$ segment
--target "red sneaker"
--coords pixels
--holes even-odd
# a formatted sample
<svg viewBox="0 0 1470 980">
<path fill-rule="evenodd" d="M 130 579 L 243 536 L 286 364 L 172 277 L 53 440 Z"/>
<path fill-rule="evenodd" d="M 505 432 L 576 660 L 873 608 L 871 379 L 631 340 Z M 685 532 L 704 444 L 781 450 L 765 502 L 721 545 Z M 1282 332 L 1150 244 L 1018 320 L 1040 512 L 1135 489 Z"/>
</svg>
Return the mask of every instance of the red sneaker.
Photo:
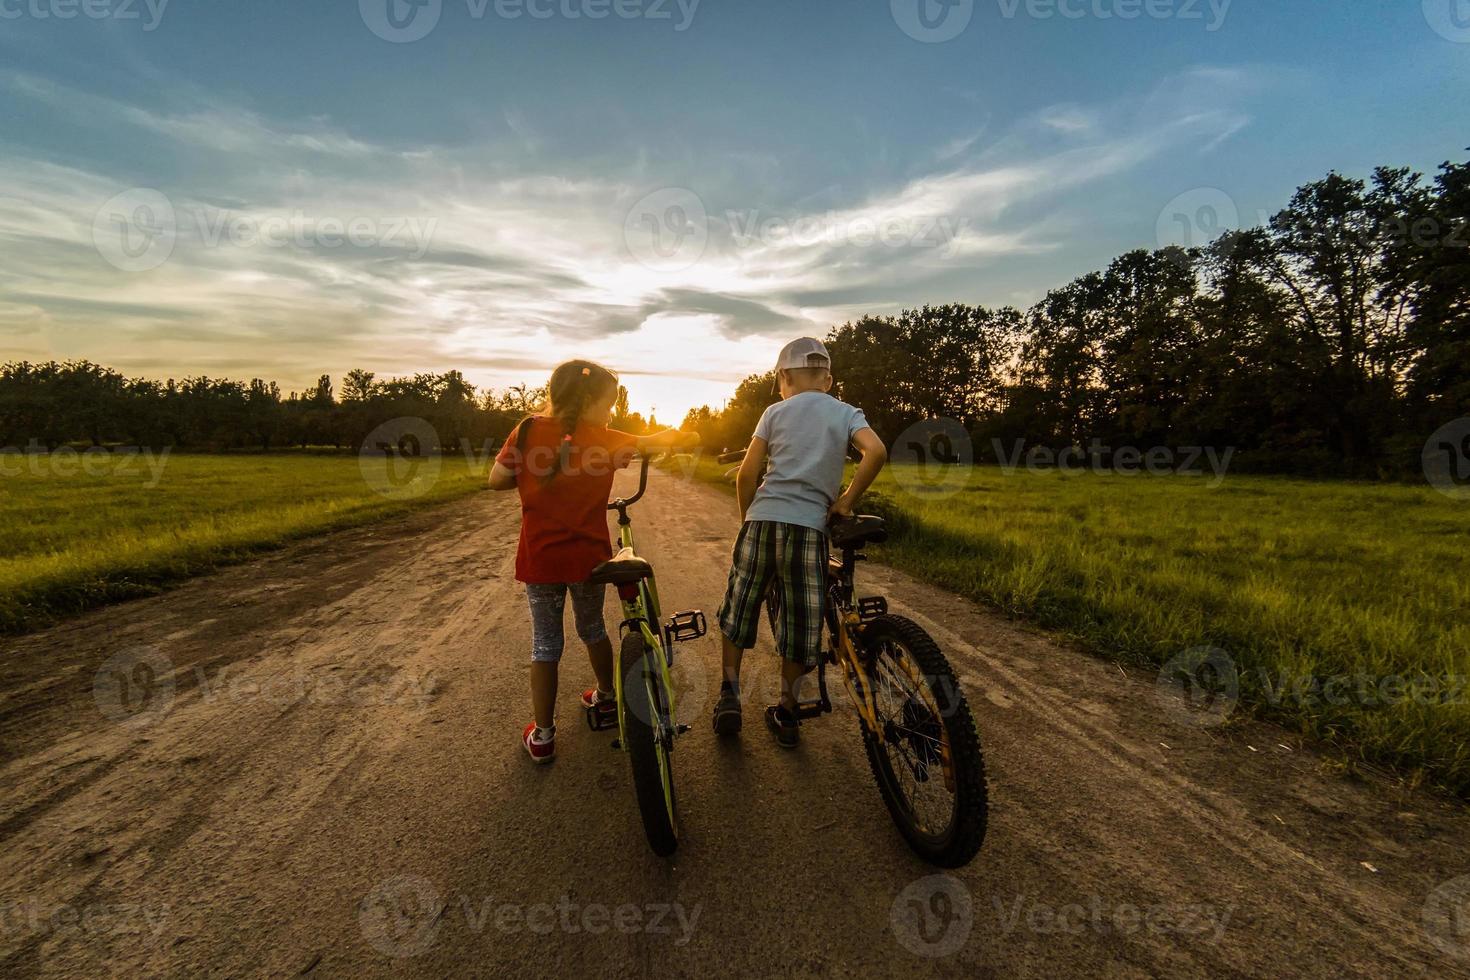
<svg viewBox="0 0 1470 980">
<path fill-rule="evenodd" d="M 588 709 L 596 707 L 602 704 L 616 704 L 613 695 L 602 695 L 597 688 L 585 690 L 582 694 L 582 704 L 584 708 Z"/>
<path fill-rule="evenodd" d="M 527 725 L 523 732 L 523 745 L 534 763 L 543 764 L 551 762 L 554 758 L 555 753 L 554 740 L 554 728 L 551 736 L 544 741 L 535 738 L 536 726 L 534 721 Z"/>
</svg>

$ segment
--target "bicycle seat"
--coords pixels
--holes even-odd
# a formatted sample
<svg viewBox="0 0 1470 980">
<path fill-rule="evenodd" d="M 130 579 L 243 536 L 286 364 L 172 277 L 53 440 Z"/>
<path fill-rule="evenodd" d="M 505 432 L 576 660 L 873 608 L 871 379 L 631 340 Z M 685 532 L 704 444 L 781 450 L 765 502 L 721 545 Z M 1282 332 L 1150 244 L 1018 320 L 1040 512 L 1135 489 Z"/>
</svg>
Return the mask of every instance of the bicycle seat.
<svg viewBox="0 0 1470 980">
<path fill-rule="evenodd" d="M 589 577 L 589 582 L 596 584 L 611 584 L 615 585 L 634 583 L 652 576 L 653 572 L 651 566 L 647 561 L 636 556 L 631 548 L 623 548 L 610 559 L 595 567 Z"/>
<path fill-rule="evenodd" d="M 888 536 L 883 518 L 870 515 L 857 515 L 850 519 L 832 523 L 830 530 L 831 544 L 840 549 L 856 548 L 868 543 L 880 543 L 886 540 Z"/>
</svg>

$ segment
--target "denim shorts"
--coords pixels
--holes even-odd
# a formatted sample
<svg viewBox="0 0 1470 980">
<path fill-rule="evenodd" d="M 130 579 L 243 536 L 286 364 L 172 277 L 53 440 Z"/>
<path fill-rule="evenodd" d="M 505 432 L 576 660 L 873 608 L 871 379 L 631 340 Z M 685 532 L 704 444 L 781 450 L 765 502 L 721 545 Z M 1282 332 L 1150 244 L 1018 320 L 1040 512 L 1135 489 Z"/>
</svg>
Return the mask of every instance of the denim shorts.
<svg viewBox="0 0 1470 980">
<path fill-rule="evenodd" d="M 571 593 L 575 623 L 578 635 L 588 645 L 607 638 L 603 615 L 606 586 L 602 584 L 582 583 L 526 584 L 532 622 L 532 660 L 537 662 L 558 663 L 564 649 L 564 613 L 566 594 Z"/>
</svg>

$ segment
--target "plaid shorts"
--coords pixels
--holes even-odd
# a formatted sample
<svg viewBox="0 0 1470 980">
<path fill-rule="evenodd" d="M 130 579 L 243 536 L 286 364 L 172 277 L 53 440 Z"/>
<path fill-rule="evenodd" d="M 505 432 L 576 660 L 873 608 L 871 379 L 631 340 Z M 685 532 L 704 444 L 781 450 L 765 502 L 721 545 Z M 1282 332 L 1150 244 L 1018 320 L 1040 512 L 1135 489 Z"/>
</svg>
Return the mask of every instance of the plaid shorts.
<svg viewBox="0 0 1470 980">
<path fill-rule="evenodd" d="M 720 628 L 735 646 L 749 650 L 755 643 L 762 604 L 773 578 L 779 578 L 782 614 L 777 621 L 777 647 L 785 659 L 814 667 L 821 660 L 823 645 L 823 609 L 829 548 L 824 532 L 783 522 L 746 521 L 736 541 L 727 588 L 719 613 Z"/>
</svg>

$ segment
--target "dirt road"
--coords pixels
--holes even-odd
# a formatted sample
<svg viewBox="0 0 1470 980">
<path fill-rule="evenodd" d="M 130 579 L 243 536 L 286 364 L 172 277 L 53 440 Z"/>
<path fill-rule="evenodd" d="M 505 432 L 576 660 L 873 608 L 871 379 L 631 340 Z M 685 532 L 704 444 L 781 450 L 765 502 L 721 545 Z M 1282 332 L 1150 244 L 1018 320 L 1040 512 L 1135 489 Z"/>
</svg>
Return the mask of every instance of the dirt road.
<svg viewBox="0 0 1470 980">
<path fill-rule="evenodd" d="M 388 524 L 321 538 L 150 599 L 113 607 L 1 646 L 0 973 L 6 976 L 201 975 L 425 976 L 558 975 L 1091 976 L 1470 975 L 1470 903 L 1469 816 L 1457 806 L 1335 776 L 1298 740 L 1268 726 L 1202 730 L 1160 695 L 1151 677 L 1133 676 L 880 566 L 863 567 L 867 588 L 931 629 L 964 679 L 990 764 L 992 828 L 972 866 L 940 877 L 909 854 L 888 821 L 847 710 L 806 725 L 800 750 L 781 753 L 758 724 L 758 701 L 775 679 L 768 645 L 750 656 L 746 735 L 724 744 L 708 733 L 718 650 L 713 636 L 686 647 L 678 665 L 685 718 L 696 724 L 675 757 L 686 839 L 673 862 L 656 860 L 641 840 L 625 758 L 583 725 L 574 700 L 591 675 L 578 648 L 565 659 L 557 762 L 533 769 L 516 740 L 527 717 L 528 618 L 512 570 L 516 516 L 512 497 L 484 495 Z M 731 499 L 658 473 L 636 515 L 641 550 L 655 561 L 667 610 L 717 606 L 736 517 Z"/>
</svg>

